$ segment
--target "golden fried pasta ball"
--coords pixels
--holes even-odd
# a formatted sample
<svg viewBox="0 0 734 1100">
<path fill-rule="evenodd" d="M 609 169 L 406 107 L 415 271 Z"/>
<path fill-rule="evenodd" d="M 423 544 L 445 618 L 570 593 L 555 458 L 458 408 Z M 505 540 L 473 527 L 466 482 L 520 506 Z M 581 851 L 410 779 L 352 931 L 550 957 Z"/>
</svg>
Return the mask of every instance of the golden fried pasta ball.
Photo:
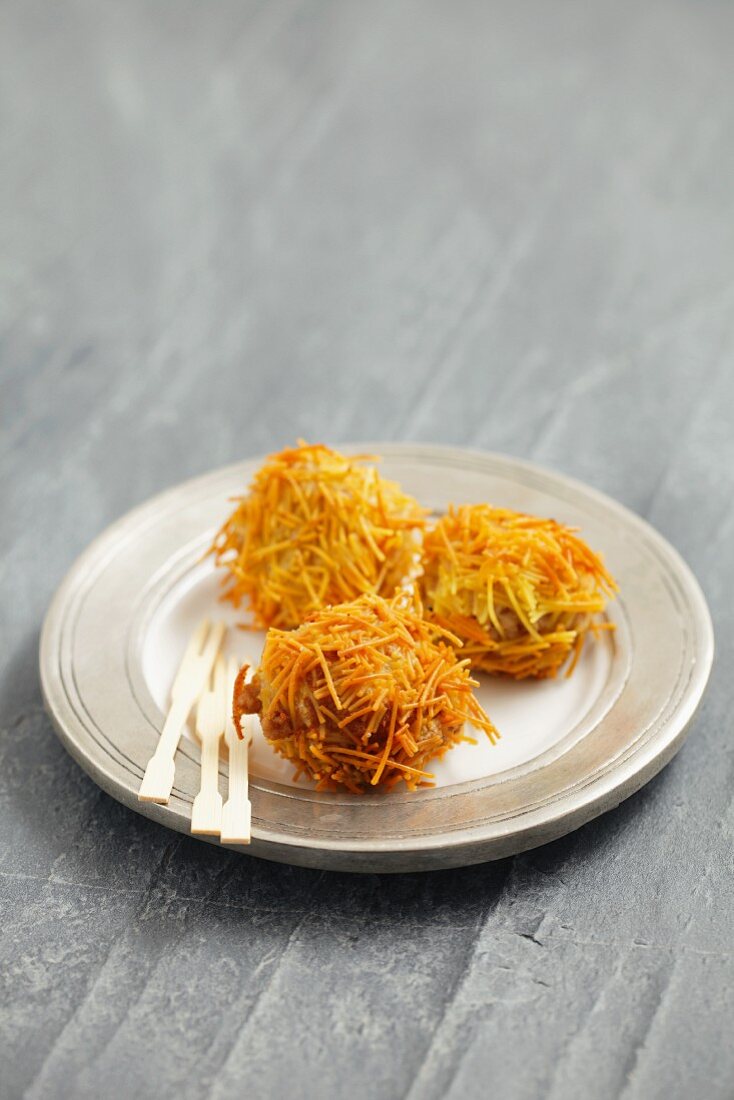
<svg viewBox="0 0 734 1100">
<path fill-rule="evenodd" d="M 299 625 L 310 613 L 332 604 L 348 601 L 366 593 L 392 596 L 396 588 L 413 580 L 419 570 L 420 546 L 426 511 L 393 482 L 383 479 L 365 457 L 347 457 L 324 446 L 303 444 L 270 456 L 255 476 L 249 490 L 220 530 L 212 548 L 218 563 L 228 571 L 224 595 L 238 607 L 244 599 L 251 609 L 257 626 L 291 628 Z"/>
<path fill-rule="evenodd" d="M 585 637 L 617 586 L 598 556 L 569 528 L 549 519 L 544 519 L 482 504 L 453 507 L 425 534 L 423 554 L 424 573 L 420 582 L 427 617 L 463 640 L 462 656 L 469 656 L 473 668 L 521 679 L 553 677 L 573 653 L 573 669 Z"/>
<path fill-rule="evenodd" d="M 387 600 L 377 595 L 365 595 L 354 601 L 318 611 L 295 631 L 269 630 L 260 665 L 252 681 L 247 683 L 247 665 L 241 671 L 234 690 L 233 713 L 238 729 L 244 714 L 259 713 L 264 734 L 279 754 L 294 763 L 297 773 L 314 779 L 319 790 L 345 788 L 357 794 L 379 785 L 390 788 L 402 779 L 411 790 L 431 783 L 425 766 L 462 740 L 472 740 L 463 730 L 467 721 L 494 742 L 499 734 L 474 697 L 467 661 L 458 659 L 454 647 L 460 643 L 426 622 L 404 594 Z"/>
</svg>

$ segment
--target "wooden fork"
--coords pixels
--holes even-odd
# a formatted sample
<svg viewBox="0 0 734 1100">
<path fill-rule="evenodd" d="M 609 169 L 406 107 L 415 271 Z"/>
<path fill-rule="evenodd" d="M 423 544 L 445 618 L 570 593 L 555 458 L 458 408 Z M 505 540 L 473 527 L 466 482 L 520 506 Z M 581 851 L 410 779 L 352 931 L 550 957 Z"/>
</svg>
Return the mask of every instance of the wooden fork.
<svg viewBox="0 0 734 1100">
<path fill-rule="evenodd" d="M 191 833 L 219 836 L 222 822 L 223 800 L 218 788 L 219 757 L 220 739 L 224 733 L 227 720 L 227 666 L 221 653 L 214 664 L 212 688 L 206 688 L 199 698 L 195 728 L 201 744 L 201 772 L 200 791 L 195 797 L 192 809 Z"/>
<path fill-rule="evenodd" d="M 248 749 L 252 739 L 252 724 L 256 719 L 252 716 L 246 716 L 243 721 L 243 739 L 238 736 L 232 716 L 232 704 L 235 680 L 238 672 L 238 666 L 235 658 L 230 658 L 228 667 L 227 684 L 227 718 L 225 730 L 225 737 L 229 750 L 229 780 L 228 799 L 223 808 L 221 827 L 221 843 L 245 845 L 251 843 L 251 806 L 248 789 Z"/>
<path fill-rule="evenodd" d="M 198 626 L 190 640 L 172 688 L 172 704 L 156 749 L 147 766 L 138 795 L 139 801 L 168 804 L 175 775 L 175 755 L 184 725 L 192 708 L 205 687 L 221 645 L 225 630 L 225 623 L 218 622 L 212 626 L 207 619 Z"/>
</svg>

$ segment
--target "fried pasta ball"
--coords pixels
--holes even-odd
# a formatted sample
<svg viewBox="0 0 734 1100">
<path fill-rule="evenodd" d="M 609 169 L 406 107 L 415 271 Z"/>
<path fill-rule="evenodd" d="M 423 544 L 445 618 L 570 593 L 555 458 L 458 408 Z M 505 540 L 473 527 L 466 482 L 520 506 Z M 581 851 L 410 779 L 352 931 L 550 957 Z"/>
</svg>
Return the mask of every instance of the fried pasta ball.
<svg viewBox="0 0 734 1100">
<path fill-rule="evenodd" d="M 454 633 L 463 641 L 462 656 L 469 657 L 473 668 L 518 678 L 553 678 L 573 653 L 572 672 L 587 633 L 608 624 L 594 624 L 594 617 L 604 610 L 608 598 L 618 589 L 599 557 L 570 528 L 549 520 L 481 504 L 451 508 L 425 536 L 423 555 L 424 572 L 420 584 L 427 615 L 435 624 Z"/>
<path fill-rule="evenodd" d="M 249 489 L 216 536 L 212 549 L 218 563 L 227 569 L 224 596 L 239 607 L 244 599 L 252 611 L 256 626 L 288 629 L 299 625 L 309 614 L 331 604 L 345 602 L 366 593 L 392 596 L 396 587 L 410 582 L 419 571 L 420 543 L 427 512 L 393 482 L 383 479 L 373 465 L 365 465 L 366 456 L 346 457 L 324 446 L 303 444 L 270 456 L 255 476 Z"/>
<path fill-rule="evenodd" d="M 269 630 L 260 665 L 251 682 L 247 683 L 248 666 L 242 668 L 235 686 L 233 713 L 238 729 L 243 715 L 259 713 L 264 734 L 277 752 L 296 765 L 296 774 L 311 777 L 320 791 L 344 788 L 358 794 L 377 786 L 389 788 L 402 780 L 410 790 L 432 784 L 424 766 L 461 741 L 474 740 L 463 732 L 467 721 L 495 742 L 499 734 L 474 697 L 467 660 L 458 660 L 454 647 L 461 643 L 426 622 L 403 594 L 388 600 L 370 593 L 349 603 L 317 611 L 295 631 Z"/>
</svg>

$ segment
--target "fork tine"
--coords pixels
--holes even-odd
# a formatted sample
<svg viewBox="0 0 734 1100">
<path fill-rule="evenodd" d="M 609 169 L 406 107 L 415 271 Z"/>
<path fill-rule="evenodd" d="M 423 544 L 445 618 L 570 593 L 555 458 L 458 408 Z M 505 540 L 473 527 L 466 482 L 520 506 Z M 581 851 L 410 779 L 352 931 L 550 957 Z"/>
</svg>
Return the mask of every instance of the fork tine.
<svg viewBox="0 0 734 1100">
<path fill-rule="evenodd" d="M 210 623 L 209 619 L 203 619 L 193 633 L 187 645 L 177 673 L 172 686 L 172 696 L 176 695 L 189 678 L 192 663 L 200 656 L 205 640 L 210 629 Z"/>
<path fill-rule="evenodd" d="M 239 668 L 236 658 L 230 656 L 227 666 L 226 695 L 227 699 L 227 721 L 225 729 L 225 740 L 229 746 L 232 737 L 238 737 L 234 726 L 233 711 L 233 705 L 234 687 Z"/>
<path fill-rule="evenodd" d="M 231 655 L 228 660 L 227 675 L 227 688 L 229 693 L 233 695 L 235 683 L 239 669 L 239 665 L 237 659 Z"/>
<path fill-rule="evenodd" d="M 218 696 L 226 702 L 227 680 L 227 664 L 221 651 L 215 663 L 213 674 L 213 690 Z"/>
<path fill-rule="evenodd" d="M 212 628 L 201 654 L 202 658 L 213 663 L 222 643 L 226 628 L 224 622 L 218 621 Z"/>
<path fill-rule="evenodd" d="M 228 673 L 232 680 L 233 687 L 239 669 L 239 665 L 237 660 L 234 656 L 230 656 L 228 662 Z"/>
<path fill-rule="evenodd" d="M 204 619 L 199 624 L 193 633 L 190 640 L 185 653 L 185 658 L 198 655 L 202 652 L 206 638 L 210 628 L 211 624 L 209 619 Z"/>
</svg>

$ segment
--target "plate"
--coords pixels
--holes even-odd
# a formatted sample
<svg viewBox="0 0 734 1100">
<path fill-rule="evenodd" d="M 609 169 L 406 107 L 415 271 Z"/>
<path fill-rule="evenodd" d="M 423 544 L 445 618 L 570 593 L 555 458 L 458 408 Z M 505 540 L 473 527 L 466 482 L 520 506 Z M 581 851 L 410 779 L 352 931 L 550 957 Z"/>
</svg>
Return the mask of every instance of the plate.
<svg viewBox="0 0 734 1100">
<path fill-rule="evenodd" d="M 494 747 L 479 733 L 475 745 L 463 744 L 434 765 L 435 788 L 413 792 L 395 790 L 362 796 L 317 792 L 307 780 L 294 781 L 291 766 L 274 754 L 260 734 L 251 753 L 252 844 L 241 851 L 273 860 L 327 869 L 376 872 L 436 869 L 500 858 L 556 839 L 621 802 L 656 774 L 678 749 L 707 683 L 713 655 L 713 632 L 706 602 L 692 573 L 674 549 L 644 521 L 603 494 L 563 476 L 509 457 L 434 446 L 379 444 L 366 448 L 382 455 L 381 470 L 439 515 L 451 503 L 483 501 L 552 518 L 580 528 L 583 536 L 604 558 L 621 589 L 607 614 L 616 626 L 586 646 L 573 677 L 550 681 L 513 683 L 481 675 L 477 695 L 503 736 Z M 63 745 L 102 788 L 132 809 L 181 832 L 190 832 L 191 806 L 199 784 L 199 748 L 190 731 L 182 739 L 176 759 L 176 781 L 168 806 L 137 802 L 137 793 L 145 766 L 156 745 L 173 676 L 193 627 L 204 617 L 224 618 L 234 626 L 244 617 L 218 601 L 218 576 L 205 552 L 214 534 L 263 459 L 256 458 L 183 484 L 138 507 L 103 533 L 75 563 L 55 596 L 44 623 L 40 649 L 41 682 L 47 708 Z M 228 647 L 242 660 L 257 661 L 265 635 L 236 629 L 228 631 Z M 226 793 L 226 761 L 219 779 Z"/>
</svg>

